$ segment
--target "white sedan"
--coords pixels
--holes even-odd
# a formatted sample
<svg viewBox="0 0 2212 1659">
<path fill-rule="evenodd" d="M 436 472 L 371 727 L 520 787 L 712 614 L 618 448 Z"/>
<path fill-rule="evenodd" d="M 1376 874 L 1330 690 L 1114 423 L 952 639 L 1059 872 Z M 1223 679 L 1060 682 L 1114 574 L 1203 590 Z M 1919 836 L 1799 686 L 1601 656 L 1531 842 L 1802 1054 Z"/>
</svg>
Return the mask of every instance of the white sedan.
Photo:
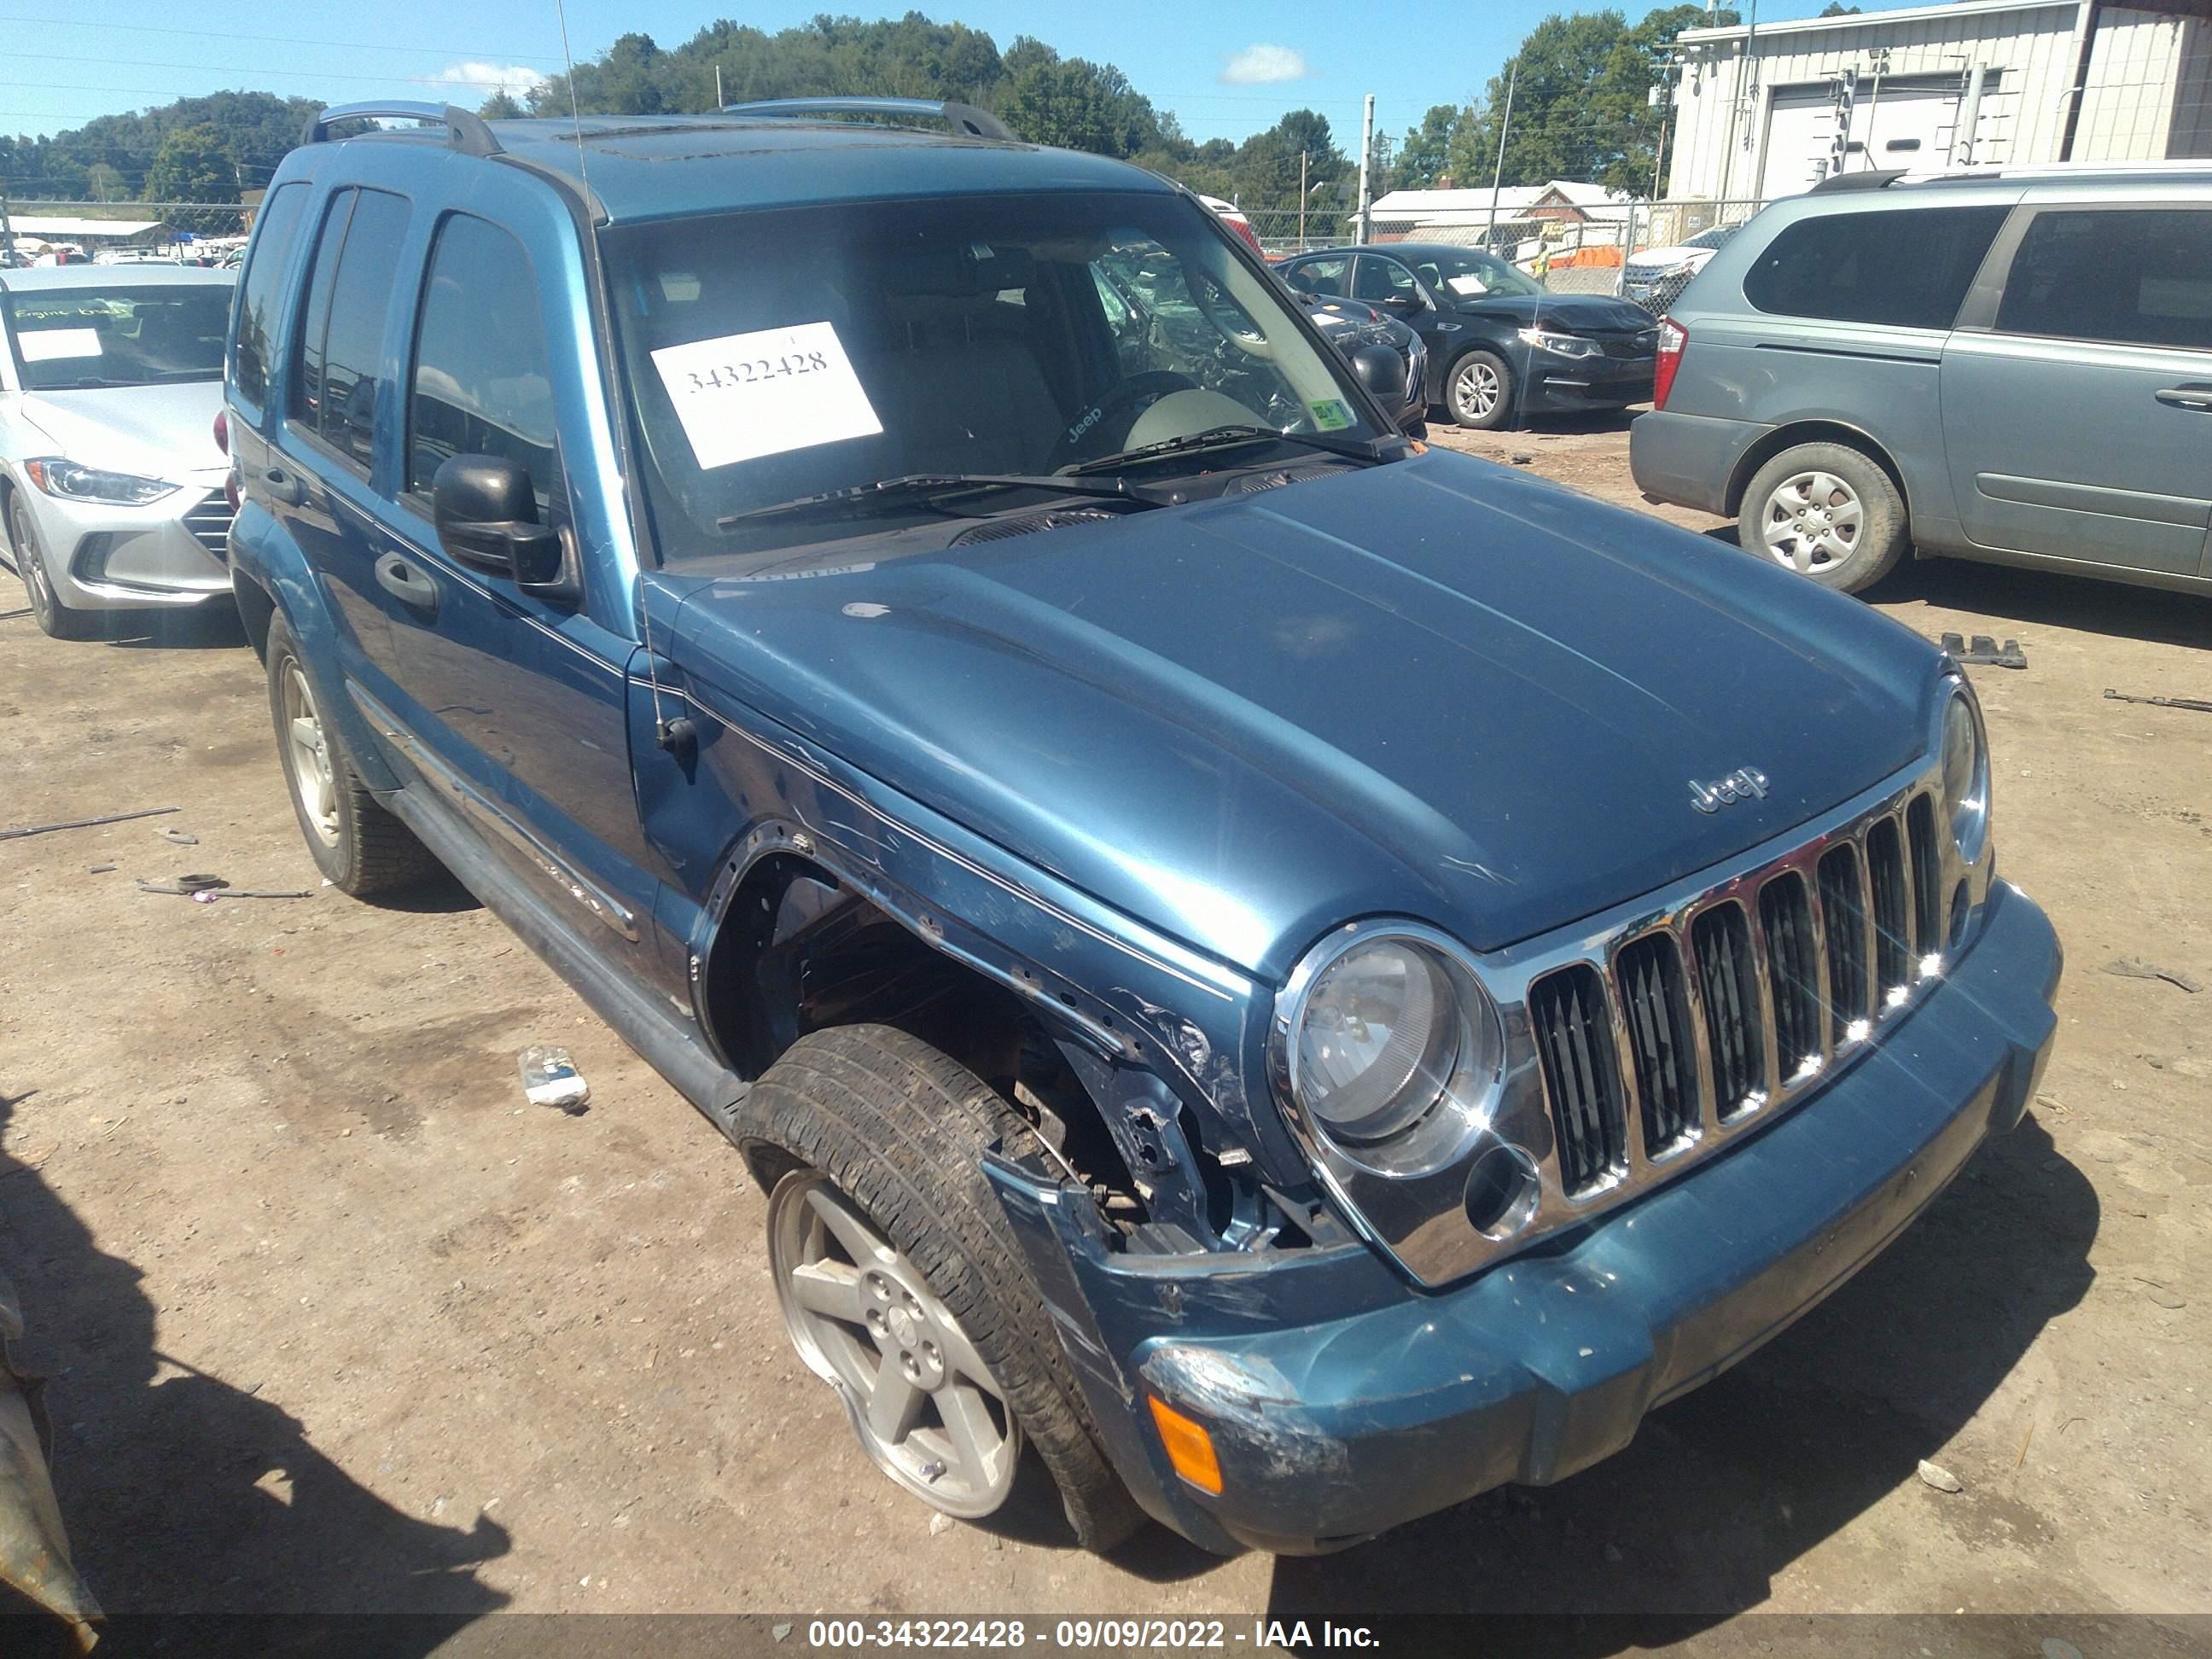
<svg viewBox="0 0 2212 1659">
<path fill-rule="evenodd" d="M 185 267 L 74 265 L 0 273 L 0 549 L 25 584 L 39 626 L 55 638 L 88 638 L 103 631 L 100 612 L 195 605 L 230 595 L 226 541 L 234 508 L 225 492 L 228 468 L 213 433 L 222 396 L 223 352 L 235 272 Z"/>
</svg>

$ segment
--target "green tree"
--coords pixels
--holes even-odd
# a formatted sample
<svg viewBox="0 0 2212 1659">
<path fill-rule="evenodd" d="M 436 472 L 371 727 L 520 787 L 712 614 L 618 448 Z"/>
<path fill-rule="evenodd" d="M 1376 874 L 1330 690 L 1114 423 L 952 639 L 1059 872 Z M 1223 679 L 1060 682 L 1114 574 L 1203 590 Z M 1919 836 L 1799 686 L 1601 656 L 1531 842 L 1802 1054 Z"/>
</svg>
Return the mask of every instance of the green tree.
<svg viewBox="0 0 2212 1659">
<path fill-rule="evenodd" d="M 93 163 L 86 171 L 86 190 L 88 199 L 103 203 L 126 198 L 130 193 L 121 173 L 115 167 L 105 161 Z"/>
<path fill-rule="evenodd" d="M 478 112 L 485 119 L 512 119 L 521 116 L 526 112 L 523 106 L 503 87 L 495 89 L 481 105 Z"/>
<path fill-rule="evenodd" d="M 1545 17 L 1523 40 L 1513 61 L 1490 82 L 1483 106 L 1456 124 L 1449 149 L 1449 169 L 1467 185 L 1487 185 L 1498 161 L 1500 130 L 1505 128 L 1502 182 L 1509 185 L 1536 184 L 1554 178 L 1599 184 L 1641 195 L 1651 187 L 1662 112 L 1650 104 L 1650 88 L 1662 83 L 1667 48 L 1685 28 L 1734 23 L 1734 10 L 1708 14 L 1701 4 L 1686 2 L 1654 10 L 1632 27 L 1618 9 Z M 1505 112 L 1509 83 L 1513 90 L 1510 125 Z"/>
<path fill-rule="evenodd" d="M 162 139 L 147 174 L 145 197 L 149 201 L 234 204 L 240 201 L 237 170 L 220 131 L 210 124 L 174 129 Z M 230 231 L 238 228 L 237 213 L 172 210 L 167 216 L 173 228 L 204 232 Z"/>
<path fill-rule="evenodd" d="M 1394 166 L 1394 184 L 1398 188 L 1429 188 L 1439 186 L 1450 173 L 1450 149 L 1454 131 L 1470 112 L 1453 105 L 1437 105 L 1427 110 L 1419 126 L 1407 130 Z M 1455 178 L 1454 183 L 1466 182 Z"/>
</svg>

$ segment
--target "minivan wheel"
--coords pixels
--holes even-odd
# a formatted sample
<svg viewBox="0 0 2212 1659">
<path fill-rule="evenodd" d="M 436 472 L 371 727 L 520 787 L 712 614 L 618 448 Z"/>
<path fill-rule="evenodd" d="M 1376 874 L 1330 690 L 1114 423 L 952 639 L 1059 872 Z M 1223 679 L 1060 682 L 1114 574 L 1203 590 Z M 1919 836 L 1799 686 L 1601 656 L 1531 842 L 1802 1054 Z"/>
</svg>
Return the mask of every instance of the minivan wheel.
<svg viewBox="0 0 2212 1659">
<path fill-rule="evenodd" d="M 282 767 L 304 840 L 317 866 L 333 885 L 357 897 L 413 886 L 439 868 L 436 860 L 408 828 L 384 808 L 362 783 L 338 731 L 325 718 L 296 643 L 282 617 L 270 621 L 266 656 L 269 695 Z"/>
<path fill-rule="evenodd" d="M 52 638 L 72 641 L 89 639 L 98 631 L 94 613 L 67 605 L 55 591 L 27 510 L 20 498 L 9 501 L 9 538 L 16 569 L 26 588 L 33 617 L 40 629 Z"/>
<path fill-rule="evenodd" d="M 1511 415 L 1515 389 L 1513 374 L 1504 360 L 1488 351 L 1473 350 L 1464 355 L 1453 368 L 1447 388 L 1447 404 L 1456 423 L 1472 429 L 1494 429 L 1505 424 Z"/>
<path fill-rule="evenodd" d="M 1854 593 L 1870 586 L 1894 568 L 1908 544 L 1908 524 L 1904 502 L 1887 471 L 1858 450 L 1834 443 L 1810 443 L 1782 451 L 1759 470 L 1746 489 L 1738 529 L 1744 548 L 1838 591 Z"/>
<path fill-rule="evenodd" d="M 1002 1207 L 982 1172 L 983 1154 L 995 1146 L 1014 1155 L 1039 1149 L 1033 1128 L 993 1088 L 947 1055 L 897 1029 L 862 1024 L 804 1035 L 757 1081 L 738 1108 L 737 1136 L 756 1175 L 769 1185 L 768 1255 L 787 1332 L 802 1361 L 838 1394 L 867 1456 L 902 1489 L 960 1520 L 1021 1519 L 1024 1447 L 1036 1454 L 1077 1543 L 1103 1552 L 1129 1536 L 1145 1520 L 1102 1451 L 1073 1373 Z M 1042 1480 L 1026 1484 L 1051 1502 Z"/>
</svg>

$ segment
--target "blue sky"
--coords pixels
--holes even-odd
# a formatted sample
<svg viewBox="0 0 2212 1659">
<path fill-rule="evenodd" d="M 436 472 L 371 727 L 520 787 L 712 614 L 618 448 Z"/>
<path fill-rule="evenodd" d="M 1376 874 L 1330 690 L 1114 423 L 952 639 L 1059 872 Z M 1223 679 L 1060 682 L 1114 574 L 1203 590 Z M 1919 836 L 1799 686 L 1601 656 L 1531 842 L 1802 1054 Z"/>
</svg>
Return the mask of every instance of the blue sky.
<svg viewBox="0 0 2212 1659">
<path fill-rule="evenodd" d="M 441 95 L 477 102 L 483 77 L 558 69 L 562 45 L 553 0 L 488 0 L 464 8 L 445 0 L 375 0 L 374 4 L 188 7 L 135 0 L 0 0 L 0 132 L 47 133 L 104 113 L 159 104 L 182 94 L 240 87 L 340 100 Z M 1349 144 L 1356 144 L 1363 94 L 1376 94 L 1378 125 L 1395 136 L 1417 122 L 1429 105 L 1475 97 L 1529 27 L 1551 11 L 1598 9 L 1568 0 L 1371 0 L 1367 5 L 1282 0 L 1263 6 L 1146 0 L 1042 8 L 1011 0 L 890 0 L 882 15 L 916 9 L 988 31 L 1003 48 L 1019 33 L 1032 32 L 1067 53 L 1119 64 L 1138 88 L 1178 116 L 1192 137 L 1240 138 L 1300 106 L 1319 109 Z M 643 30 L 666 46 L 681 43 L 711 17 L 727 15 L 773 32 L 825 10 L 876 15 L 878 9 L 849 0 L 718 5 L 715 0 L 568 0 L 570 39 L 579 56 L 598 52 L 623 31 Z M 1765 0 L 1762 20 L 1810 15 L 1823 0 Z M 1650 8 L 1630 0 L 1632 19 Z"/>
</svg>

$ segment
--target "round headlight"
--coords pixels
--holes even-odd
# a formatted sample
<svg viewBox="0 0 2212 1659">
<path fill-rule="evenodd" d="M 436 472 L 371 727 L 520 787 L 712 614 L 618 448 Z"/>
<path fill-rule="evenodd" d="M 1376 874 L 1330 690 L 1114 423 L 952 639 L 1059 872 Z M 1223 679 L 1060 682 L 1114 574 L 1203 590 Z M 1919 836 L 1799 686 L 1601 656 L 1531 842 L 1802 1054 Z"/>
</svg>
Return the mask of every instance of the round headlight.
<svg viewBox="0 0 2212 1659">
<path fill-rule="evenodd" d="M 1441 1098 L 1456 1066 L 1464 1036 L 1456 995 L 1441 968 L 1425 951 L 1404 942 L 1385 939 L 1356 947 L 1322 969 L 1309 994 L 1296 1041 L 1291 1081 L 1300 1103 L 1337 1136 L 1359 1143 L 1385 1139 L 1417 1120 Z"/>
<path fill-rule="evenodd" d="M 1314 1131 L 1347 1157 L 1386 1175 L 1425 1173 L 1459 1152 L 1472 1131 L 1483 1126 L 1498 1075 L 1503 1042 L 1494 1006 L 1455 952 L 1413 933 L 1340 934 L 1319 949 L 1296 977 L 1304 982 L 1289 993 L 1280 1055 L 1291 1101 Z"/>
<path fill-rule="evenodd" d="M 1949 830 L 1962 858 L 1971 865 L 1979 858 L 1986 832 L 1989 802 L 1989 775 L 1986 750 L 1978 719 L 1966 693 L 1954 692 L 1946 711 L 1942 747 L 1942 785 Z"/>
</svg>

